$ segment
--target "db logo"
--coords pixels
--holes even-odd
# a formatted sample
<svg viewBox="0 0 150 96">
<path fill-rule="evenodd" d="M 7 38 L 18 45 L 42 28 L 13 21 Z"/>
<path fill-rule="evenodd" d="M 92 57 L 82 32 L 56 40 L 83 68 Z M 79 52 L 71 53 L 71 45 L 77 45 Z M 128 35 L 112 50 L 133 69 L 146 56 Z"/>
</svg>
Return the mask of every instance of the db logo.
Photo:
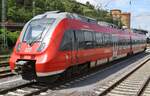
<svg viewBox="0 0 150 96">
<path fill-rule="evenodd" d="M 27 48 L 26 47 L 25 52 L 31 52 L 32 50 L 32 48 Z"/>
</svg>

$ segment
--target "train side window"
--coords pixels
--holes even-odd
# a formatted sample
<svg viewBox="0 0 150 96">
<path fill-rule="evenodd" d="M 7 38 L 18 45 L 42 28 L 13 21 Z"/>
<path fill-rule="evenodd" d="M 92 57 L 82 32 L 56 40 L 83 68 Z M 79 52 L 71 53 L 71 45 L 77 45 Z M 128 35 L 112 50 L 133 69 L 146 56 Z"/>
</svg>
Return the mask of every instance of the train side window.
<svg viewBox="0 0 150 96">
<path fill-rule="evenodd" d="M 97 42 L 96 46 L 98 47 L 102 47 L 102 33 L 97 32 L 96 35 L 96 42 Z"/>
<path fill-rule="evenodd" d="M 111 48 L 113 46 L 112 39 L 112 34 L 109 33 L 109 44 Z"/>
<path fill-rule="evenodd" d="M 85 49 L 93 48 L 93 39 L 92 32 L 85 31 L 84 33 L 85 41 L 84 40 L 85 44 Z"/>
<path fill-rule="evenodd" d="M 79 49 L 84 49 L 85 45 L 84 40 L 84 35 L 83 31 L 79 30 L 76 30 L 75 32 L 77 40 L 78 46 L 77 44 L 78 48 Z"/>
<path fill-rule="evenodd" d="M 104 40 L 103 33 L 99 33 L 99 43 L 100 47 L 103 47 L 103 42 Z"/>
<path fill-rule="evenodd" d="M 95 35 L 96 47 L 99 47 L 99 43 L 97 42 L 99 42 L 98 33 L 96 31 Z"/>
<path fill-rule="evenodd" d="M 96 32 L 92 32 L 93 44 L 93 48 L 94 48 L 98 47 L 95 45 L 97 45 L 96 38 Z"/>
<path fill-rule="evenodd" d="M 102 46 L 105 47 L 106 47 L 107 43 L 107 34 L 105 33 L 101 33 L 103 34 L 102 37 L 103 38 L 102 41 Z"/>
<path fill-rule="evenodd" d="M 110 40 L 109 35 L 107 32 L 105 35 L 106 43 L 105 47 L 106 45 L 108 48 Z"/>
<path fill-rule="evenodd" d="M 69 30 L 65 32 L 63 37 L 62 40 L 60 47 L 60 50 L 64 51 L 71 50 L 72 50 L 74 40 L 74 36 L 73 31 Z"/>
<path fill-rule="evenodd" d="M 107 33 L 103 33 L 102 37 L 103 35 L 103 47 L 106 46 L 107 41 L 106 34 Z"/>
</svg>

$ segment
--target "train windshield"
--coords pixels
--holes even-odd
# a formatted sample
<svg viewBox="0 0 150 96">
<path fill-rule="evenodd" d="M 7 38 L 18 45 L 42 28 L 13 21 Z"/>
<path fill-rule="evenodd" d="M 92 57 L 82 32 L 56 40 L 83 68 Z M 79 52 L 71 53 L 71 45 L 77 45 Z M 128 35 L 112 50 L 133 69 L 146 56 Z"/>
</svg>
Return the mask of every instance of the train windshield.
<svg viewBox="0 0 150 96">
<path fill-rule="evenodd" d="M 37 19 L 30 22 L 27 26 L 26 30 L 24 34 L 23 41 L 28 41 L 26 42 L 30 41 L 28 42 L 32 43 L 36 41 L 41 41 L 42 39 L 42 38 L 47 31 L 48 33 L 48 29 L 51 27 L 55 20 L 55 18 L 46 18 L 42 19 Z"/>
</svg>

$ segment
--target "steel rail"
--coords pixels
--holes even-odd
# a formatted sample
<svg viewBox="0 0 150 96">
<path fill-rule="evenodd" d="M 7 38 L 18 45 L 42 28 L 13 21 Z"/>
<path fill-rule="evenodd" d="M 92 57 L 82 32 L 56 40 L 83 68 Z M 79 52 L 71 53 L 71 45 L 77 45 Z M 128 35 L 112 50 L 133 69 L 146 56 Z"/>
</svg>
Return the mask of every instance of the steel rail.
<svg viewBox="0 0 150 96">
<path fill-rule="evenodd" d="M 146 61 L 147 63 L 150 59 L 150 58 L 148 59 L 147 60 L 143 62 L 138 66 L 130 72 L 124 76 L 119 80 L 113 84 L 109 87 L 102 91 L 99 95 L 99 96 L 103 96 L 107 94 L 112 90 L 118 85 L 126 79 L 140 68 L 145 64 L 146 64 Z M 141 92 L 137 93 L 140 94 L 141 94 Z M 137 96 L 139 96 L 138 94 Z M 144 87 L 144 86 L 143 85 L 143 87 Z M 142 90 L 142 89 L 141 88 L 141 90 Z"/>
<path fill-rule="evenodd" d="M 9 92 L 9 91 L 13 91 L 17 89 L 22 88 L 28 86 L 29 86 L 36 83 L 37 82 L 30 82 L 28 83 L 24 83 L 26 84 L 19 85 L 9 88 L 0 90 L 0 94 L 5 94 Z"/>
</svg>

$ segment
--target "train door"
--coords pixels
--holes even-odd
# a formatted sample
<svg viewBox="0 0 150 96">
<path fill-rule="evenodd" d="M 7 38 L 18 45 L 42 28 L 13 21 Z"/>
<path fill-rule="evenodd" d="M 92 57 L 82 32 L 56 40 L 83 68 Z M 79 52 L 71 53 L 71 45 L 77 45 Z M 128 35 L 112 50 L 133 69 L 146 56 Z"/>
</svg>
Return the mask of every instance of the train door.
<svg viewBox="0 0 150 96">
<path fill-rule="evenodd" d="M 117 36 L 113 35 L 112 34 L 113 47 L 113 59 L 117 58 L 118 48 L 118 40 Z"/>
<path fill-rule="evenodd" d="M 77 56 L 78 52 L 78 46 L 77 42 L 76 33 L 75 32 L 77 31 L 73 30 L 72 31 L 72 45 L 71 58 L 71 63 L 72 65 L 77 64 L 78 60 L 78 54 Z"/>
<path fill-rule="evenodd" d="M 85 58 L 83 57 L 85 57 L 84 54 L 85 51 L 81 49 L 84 49 L 85 45 L 84 40 L 84 35 L 83 31 L 77 30 L 75 31 L 74 32 L 75 40 L 74 44 L 74 48 L 75 52 L 74 55 L 76 60 L 73 62 L 76 62 L 76 64 L 82 63 L 83 62 Z"/>
<path fill-rule="evenodd" d="M 66 63 L 69 67 L 70 63 L 72 66 L 72 60 L 73 62 L 72 58 L 73 60 L 73 51 L 74 53 L 73 49 L 74 50 L 73 48 L 74 44 L 73 46 L 74 39 L 74 35 L 72 31 L 70 30 L 66 30 L 68 31 L 65 31 L 61 44 L 60 49 L 62 52 L 61 56 L 60 57 L 62 56 L 61 60 L 65 60 L 60 62 L 66 62 Z"/>
<path fill-rule="evenodd" d="M 71 60 L 70 61 L 71 65 L 77 64 L 76 63 L 76 53 L 77 55 L 75 42 L 76 41 L 75 38 L 75 34 L 73 30 L 70 30 L 70 35 L 71 39 L 70 37 L 71 41 L 71 45 L 70 48 L 71 46 L 70 56 Z"/>
</svg>

